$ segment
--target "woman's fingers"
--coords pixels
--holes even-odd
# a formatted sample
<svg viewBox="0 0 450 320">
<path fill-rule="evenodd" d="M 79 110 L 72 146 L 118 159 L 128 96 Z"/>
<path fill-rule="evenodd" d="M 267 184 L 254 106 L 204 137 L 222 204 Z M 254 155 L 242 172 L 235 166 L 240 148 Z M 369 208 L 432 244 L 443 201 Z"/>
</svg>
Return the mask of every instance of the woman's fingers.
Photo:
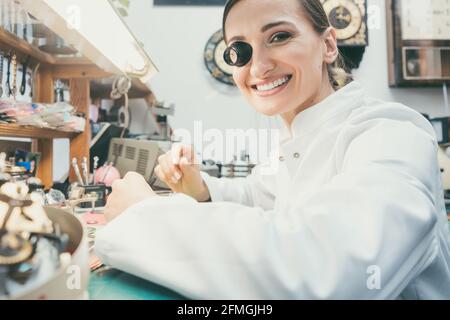
<svg viewBox="0 0 450 320">
<path fill-rule="evenodd" d="M 179 161 L 181 161 L 181 158 L 186 158 L 190 164 L 195 164 L 195 154 L 194 150 L 192 146 L 184 145 L 185 146 L 180 146 L 181 150 L 181 155 Z"/>
<path fill-rule="evenodd" d="M 197 166 L 193 165 L 193 164 L 190 159 L 186 158 L 188 157 L 183 157 L 180 159 L 180 163 L 179 166 L 181 170 L 183 173 L 183 177 L 187 178 L 188 180 L 192 180 L 192 178 L 196 177 L 196 174 L 197 176 L 199 170 L 198 170 Z"/>
<path fill-rule="evenodd" d="M 172 162 L 174 165 L 178 165 L 181 158 L 182 157 L 183 147 L 181 144 L 177 143 L 173 144 L 170 152 L 171 156 Z"/>
<path fill-rule="evenodd" d="M 154 171 L 156 175 L 159 179 L 167 184 L 173 191 L 177 191 L 176 185 L 171 182 L 171 179 L 168 178 L 162 170 L 160 165 L 157 165 L 154 170 Z"/>
<path fill-rule="evenodd" d="M 182 174 L 178 166 L 173 163 L 171 153 L 167 153 L 165 154 L 160 156 L 158 159 L 159 164 L 164 174 L 171 182 L 172 183 L 176 184 L 181 179 L 182 175 Z"/>
<path fill-rule="evenodd" d="M 189 162 L 193 164 L 195 159 L 195 155 L 193 147 L 190 145 L 183 145 L 179 143 L 174 143 L 171 149 L 172 160 L 173 164 L 178 165 L 179 165 L 180 162 L 182 158 L 186 158 L 190 161 Z"/>
<path fill-rule="evenodd" d="M 192 146 L 188 146 L 179 144 L 174 144 L 170 151 L 158 157 L 158 164 L 155 168 L 155 173 L 159 179 L 163 181 L 174 191 L 184 187 L 182 185 L 196 184 L 198 172 L 198 166 L 195 166 L 194 160 L 195 158 Z M 182 184 L 180 180 L 184 179 Z"/>
</svg>

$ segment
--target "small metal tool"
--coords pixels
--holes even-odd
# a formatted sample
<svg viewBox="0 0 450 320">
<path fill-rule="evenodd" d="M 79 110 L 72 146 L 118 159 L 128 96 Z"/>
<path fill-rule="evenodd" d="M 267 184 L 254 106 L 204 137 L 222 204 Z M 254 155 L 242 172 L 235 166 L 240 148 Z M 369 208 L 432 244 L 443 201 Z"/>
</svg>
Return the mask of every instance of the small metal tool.
<svg viewBox="0 0 450 320">
<path fill-rule="evenodd" d="M 82 185 L 84 184 L 79 169 L 77 162 L 77 158 L 76 160 L 75 156 L 72 160 L 72 165 L 76 175 L 79 183 Z"/>
<path fill-rule="evenodd" d="M 106 178 L 110 170 L 113 165 L 113 162 L 110 162 L 105 170 L 105 173 L 101 181 L 101 183 L 104 183 L 104 181 Z"/>
<path fill-rule="evenodd" d="M 95 179 L 98 165 L 99 158 L 98 156 L 94 156 L 93 161 L 94 159 L 93 170 L 93 185 L 96 185 Z"/>
<path fill-rule="evenodd" d="M 87 157 L 83 157 L 83 159 L 81 165 L 84 178 L 85 182 L 85 185 L 89 185 L 90 184 L 89 179 L 89 172 L 87 164 Z"/>
</svg>

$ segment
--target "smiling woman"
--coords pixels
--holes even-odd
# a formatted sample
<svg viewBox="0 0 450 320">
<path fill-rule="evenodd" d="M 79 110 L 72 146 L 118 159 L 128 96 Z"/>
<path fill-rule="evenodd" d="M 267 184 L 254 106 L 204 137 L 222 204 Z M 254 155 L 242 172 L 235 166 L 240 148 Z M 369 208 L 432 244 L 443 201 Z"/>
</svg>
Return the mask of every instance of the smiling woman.
<svg viewBox="0 0 450 320">
<path fill-rule="evenodd" d="M 309 21 L 317 34 L 321 35 L 331 26 L 326 14 L 320 2 L 318 1 L 298 1 L 306 15 L 305 16 Z M 327 64 L 328 73 L 332 84 L 336 89 L 343 86 L 350 81 L 351 75 L 347 74 L 344 69 L 344 59 L 339 54 L 333 64 Z M 223 30 L 225 30 L 225 22 L 231 9 L 239 0 L 234 0 L 232 1 L 228 1 L 224 10 L 222 25 Z M 263 31 L 264 31 L 283 23 L 281 22 L 275 22 L 264 27 Z"/>
<path fill-rule="evenodd" d="M 230 45 L 225 54 L 225 60 L 231 65 L 237 65 L 234 75 L 235 82 L 244 94 L 249 102 L 258 111 L 267 115 L 282 114 L 283 119 L 289 124 L 296 114 L 309 106 L 318 103 L 332 92 L 347 84 L 350 80 L 350 76 L 345 73 L 338 50 L 335 30 L 331 28 L 325 11 L 319 1 L 262 1 L 261 5 L 256 6 L 250 1 L 233 0 L 228 2 L 225 8 L 222 23 L 226 42 Z M 253 56 L 259 59 L 249 66 L 245 67 Z M 255 14 L 261 17 L 258 21 L 250 19 Z M 240 62 L 245 55 L 244 63 L 232 63 L 233 59 Z M 277 94 L 283 91 L 290 91 L 281 95 Z M 248 30 L 244 34 L 241 30 Z M 245 39 L 252 39 L 251 43 Z"/>
<path fill-rule="evenodd" d="M 408 107 L 367 97 L 358 82 L 339 83 L 331 71 L 339 55 L 336 43 L 336 32 L 329 24 L 319 0 L 230 0 L 225 9 L 223 22 L 228 48 L 224 57 L 232 67 L 234 81 L 252 107 L 262 114 L 279 116 L 284 120 L 277 152 L 268 162 L 257 165 L 246 179 L 219 179 L 200 172 L 192 146 L 174 145 L 170 151 L 160 156 L 154 173 L 176 193 L 169 197 L 160 197 L 149 188 L 142 177 L 130 173 L 113 186 L 105 211 L 110 223 L 97 234 L 96 251 L 105 263 L 166 286 L 190 298 L 217 299 L 450 299 L 450 240 L 437 156 L 437 145 L 433 128 L 423 116 Z"/>
</svg>

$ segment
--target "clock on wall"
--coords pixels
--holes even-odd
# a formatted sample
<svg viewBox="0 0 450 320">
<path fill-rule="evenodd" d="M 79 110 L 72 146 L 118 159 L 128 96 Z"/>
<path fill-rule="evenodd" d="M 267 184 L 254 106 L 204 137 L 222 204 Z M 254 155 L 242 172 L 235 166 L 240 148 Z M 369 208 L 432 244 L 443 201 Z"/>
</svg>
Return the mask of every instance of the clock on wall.
<svg viewBox="0 0 450 320">
<path fill-rule="evenodd" d="M 362 59 L 365 49 L 368 44 L 367 11 L 367 4 L 366 0 L 321 0 L 325 11 L 328 17 L 330 24 L 336 29 L 338 44 L 338 46 L 344 58 L 348 70 L 358 67 Z"/>
<path fill-rule="evenodd" d="M 204 51 L 204 61 L 207 68 L 210 73 L 214 78 L 223 83 L 234 86 L 235 84 L 232 75 L 233 68 L 226 63 L 223 58 L 223 54 L 227 47 L 223 37 L 222 29 L 220 29 L 211 36 L 207 42 Z"/>
</svg>

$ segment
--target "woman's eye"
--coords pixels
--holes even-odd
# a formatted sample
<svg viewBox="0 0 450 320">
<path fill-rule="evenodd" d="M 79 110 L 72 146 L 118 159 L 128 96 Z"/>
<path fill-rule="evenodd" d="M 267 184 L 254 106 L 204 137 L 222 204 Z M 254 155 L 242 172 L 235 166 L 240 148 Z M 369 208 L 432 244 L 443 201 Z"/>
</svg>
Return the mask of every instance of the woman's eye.
<svg viewBox="0 0 450 320">
<path fill-rule="evenodd" d="M 270 43 L 278 43 L 283 42 L 289 40 L 292 36 L 292 34 L 288 32 L 280 32 L 273 35 L 270 40 Z"/>
</svg>

